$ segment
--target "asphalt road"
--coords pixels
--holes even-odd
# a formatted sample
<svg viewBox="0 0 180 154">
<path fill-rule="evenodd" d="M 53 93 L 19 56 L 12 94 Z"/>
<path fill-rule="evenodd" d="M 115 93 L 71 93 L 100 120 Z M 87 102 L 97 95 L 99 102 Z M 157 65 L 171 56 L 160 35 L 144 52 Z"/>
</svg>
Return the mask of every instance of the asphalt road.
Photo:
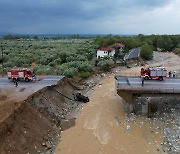
<svg viewBox="0 0 180 154">
<path fill-rule="evenodd" d="M 117 88 L 135 88 L 139 89 L 137 88 L 153 89 L 165 89 L 163 90 L 169 89 L 180 90 L 180 79 L 174 78 L 167 78 L 162 81 L 151 79 L 153 80 L 144 80 L 144 85 L 142 88 L 142 79 L 139 77 L 117 77 L 116 84 L 117 84 Z"/>
<path fill-rule="evenodd" d="M 30 86 L 34 85 L 41 86 L 46 87 L 44 86 L 49 86 L 57 84 L 57 82 L 63 78 L 63 76 L 36 76 L 37 80 L 35 81 L 26 82 L 24 81 L 20 81 L 19 80 L 18 85 L 32 85 Z M 12 87 L 14 83 L 5 76 L 6 77 L 0 77 L 0 86 L 5 86 L 12 85 Z"/>
</svg>

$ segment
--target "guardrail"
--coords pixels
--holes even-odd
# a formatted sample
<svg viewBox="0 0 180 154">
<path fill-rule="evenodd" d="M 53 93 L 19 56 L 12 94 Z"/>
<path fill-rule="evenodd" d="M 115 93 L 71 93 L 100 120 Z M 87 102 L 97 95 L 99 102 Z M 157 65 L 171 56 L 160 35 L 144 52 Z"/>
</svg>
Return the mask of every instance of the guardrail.
<svg viewBox="0 0 180 154">
<path fill-rule="evenodd" d="M 173 87 L 162 87 L 164 88 L 157 86 L 159 87 L 150 87 L 142 86 L 144 87 L 139 86 L 141 87 L 129 86 L 124 86 L 123 84 L 123 86 L 118 83 L 116 83 L 116 86 L 117 90 L 128 90 L 133 91 L 137 91 L 141 92 L 140 91 L 152 93 L 156 92 L 165 93 L 180 93 L 180 89 L 176 89 Z"/>
<path fill-rule="evenodd" d="M 134 73 L 131 73 L 127 72 L 129 73 L 125 72 L 120 72 L 120 74 L 119 72 L 117 76 L 121 76 L 134 77 L 140 77 L 140 73 L 136 73 L 132 72 Z"/>
</svg>

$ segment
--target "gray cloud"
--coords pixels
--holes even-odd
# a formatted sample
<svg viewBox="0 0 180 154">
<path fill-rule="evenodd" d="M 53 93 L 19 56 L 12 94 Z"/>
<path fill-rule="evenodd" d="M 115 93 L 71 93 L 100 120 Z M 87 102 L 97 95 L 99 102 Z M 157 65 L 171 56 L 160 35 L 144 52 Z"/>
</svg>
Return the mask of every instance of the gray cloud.
<svg viewBox="0 0 180 154">
<path fill-rule="evenodd" d="M 146 7 L 144 8 L 147 8 L 145 9 L 158 7 L 168 3 L 170 0 L 133 0 L 129 1 L 125 0 L 75 0 L 15 0 L 17 1 L 11 0 L 1 0 L 0 3 L 0 7 L 1 13 L 14 17 L 32 17 L 36 18 L 39 16 L 48 16 L 64 18 L 80 18 L 84 19 L 89 18 L 98 18 L 104 16 L 111 15 L 112 12 L 119 11 L 122 13 L 124 10 L 128 10 L 125 12 L 129 12 L 133 9 Z"/>
<path fill-rule="evenodd" d="M 50 33 L 50 29 L 48 26 L 52 28 L 55 27 L 59 27 L 67 31 L 67 27 L 76 29 L 74 27 L 80 28 L 80 22 L 82 22 L 82 25 L 88 25 L 84 22 L 91 22 L 89 21 L 95 22 L 105 20 L 119 14 L 126 15 L 136 12 L 142 11 L 146 11 L 154 9 L 166 5 L 173 0 L 133 0 L 129 1 L 125 0 L 15 0 L 17 1 L 11 0 L 0 0 L 0 31 L 16 31 L 20 32 L 21 30 L 17 30 L 19 26 L 19 28 L 25 29 L 25 27 L 29 27 L 29 31 L 32 26 L 32 32 L 36 26 L 38 30 L 41 24 L 44 28 L 44 32 L 47 28 Z M 47 24 L 47 27 L 42 25 Z"/>
</svg>

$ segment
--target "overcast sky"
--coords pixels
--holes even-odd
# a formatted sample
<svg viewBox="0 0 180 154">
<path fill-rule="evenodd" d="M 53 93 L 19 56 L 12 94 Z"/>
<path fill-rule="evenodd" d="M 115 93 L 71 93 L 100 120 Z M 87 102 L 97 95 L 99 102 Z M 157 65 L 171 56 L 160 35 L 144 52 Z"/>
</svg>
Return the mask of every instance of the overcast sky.
<svg viewBox="0 0 180 154">
<path fill-rule="evenodd" d="M 141 34 L 180 34 L 180 0 L 0 0 L 0 33 L 5 32 L 11 33 L 26 34 Z"/>
</svg>

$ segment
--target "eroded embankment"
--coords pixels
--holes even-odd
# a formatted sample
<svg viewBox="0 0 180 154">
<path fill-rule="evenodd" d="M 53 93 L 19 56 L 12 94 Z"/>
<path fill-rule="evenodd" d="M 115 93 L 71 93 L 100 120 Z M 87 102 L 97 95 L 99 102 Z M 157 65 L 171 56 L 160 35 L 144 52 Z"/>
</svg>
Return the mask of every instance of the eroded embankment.
<svg viewBox="0 0 180 154">
<path fill-rule="evenodd" d="M 78 106 L 78 103 L 70 100 L 69 98 L 73 99 L 73 93 L 78 90 L 77 85 L 76 87 L 70 79 L 64 78 L 59 81 L 57 85 L 46 87 L 40 90 L 28 97 L 28 99 L 20 103 L 18 108 L 14 110 L 12 114 L 2 122 L 0 124 L 0 154 L 7 153 L 19 154 L 24 153 L 42 153 L 50 151 L 54 151 L 55 146 L 60 139 L 60 134 L 62 121 L 70 114 L 72 110 Z"/>
</svg>

